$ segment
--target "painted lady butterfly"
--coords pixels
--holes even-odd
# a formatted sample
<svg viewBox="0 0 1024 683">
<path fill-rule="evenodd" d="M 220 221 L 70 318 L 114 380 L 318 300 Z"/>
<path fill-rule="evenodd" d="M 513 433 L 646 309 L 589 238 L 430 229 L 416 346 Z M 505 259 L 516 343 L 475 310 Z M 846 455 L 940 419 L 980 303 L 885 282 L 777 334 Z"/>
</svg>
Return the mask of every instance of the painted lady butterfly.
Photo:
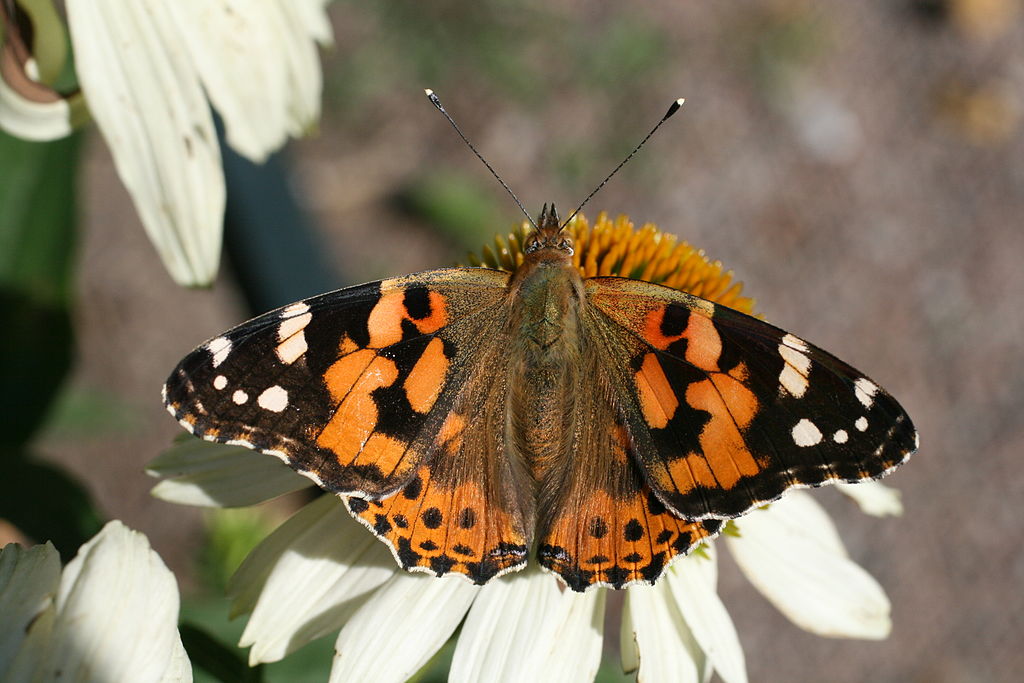
<svg viewBox="0 0 1024 683">
<path fill-rule="evenodd" d="M 879 478 L 903 463 L 918 446 L 912 421 L 894 399 L 855 369 L 803 340 L 758 319 L 672 288 L 619 277 L 582 277 L 571 262 L 572 245 L 552 206 L 526 242 L 524 263 L 513 272 L 476 268 L 440 269 L 338 290 L 268 312 L 205 343 L 183 359 L 163 388 L 168 410 L 190 431 L 206 440 L 243 445 L 277 457 L 327 490 L 345 497 L 349 511 L 386 543 L 403 568 L 437 574 L 460 573 L 478 584 L 524 567 L 531 556 L 575 590 L 655 581 L 669 562 L 718 532 L 725 522 L 776 499 L 791 488 Z"/>
</svg>

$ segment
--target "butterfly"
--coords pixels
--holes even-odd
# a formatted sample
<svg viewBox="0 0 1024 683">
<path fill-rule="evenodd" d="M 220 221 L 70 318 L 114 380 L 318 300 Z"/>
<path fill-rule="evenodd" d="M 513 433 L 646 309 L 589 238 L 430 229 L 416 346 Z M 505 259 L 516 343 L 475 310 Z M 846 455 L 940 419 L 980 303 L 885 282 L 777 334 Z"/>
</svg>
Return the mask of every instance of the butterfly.
<svg viewBox="0 0 1024 683">
<path fill-rule="evenodd" d="M 902 407 L 874 382 L 830 354 L 766 322 L 676 289 L 623 277 L 582 277 L 572 263 L 573 244 L 552 205 L 525 242 L 523 263 L 512 272 L 482 268 L 446 268 L 360 285 L 312 297 L 257 317 L 201 345 L 182 360 L 163 387 L 166 406 L 185 428 L 203 439 L 248 447 L 277 457 L 321 487 L 343 497 L 350 512 L 390 548 L 397 562 L 408 571 L 463 575 L 479 585 L 535 560 L 574 590 L 655 582 L 670 561 L 719 533 L 725 522 L 777 499 L 789 489 L 880 478 L 904 462 L 918 446 L 917 433 Z"/>
</svg>

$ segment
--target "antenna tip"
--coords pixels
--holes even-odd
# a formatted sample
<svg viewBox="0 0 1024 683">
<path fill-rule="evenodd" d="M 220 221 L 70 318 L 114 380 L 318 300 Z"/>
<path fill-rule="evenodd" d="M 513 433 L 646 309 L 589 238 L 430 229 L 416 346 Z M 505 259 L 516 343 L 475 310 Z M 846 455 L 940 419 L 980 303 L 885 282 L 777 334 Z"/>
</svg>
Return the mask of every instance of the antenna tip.
<svg viewBox="0 0 1024 683">
<path fill-rule="evenodd" d="M 685 98 L 678 98 L 671 104 L 668 110 L 662 120 L 666 120 L 678 111 L 685 101 Z"/>
<path fill-rule="evenodd" d="M 428 97 L 428 98 L 434 95 L 434 91 L 430 88 L 426 88 L 425 87 L 424 92 Z"/>
</svg>

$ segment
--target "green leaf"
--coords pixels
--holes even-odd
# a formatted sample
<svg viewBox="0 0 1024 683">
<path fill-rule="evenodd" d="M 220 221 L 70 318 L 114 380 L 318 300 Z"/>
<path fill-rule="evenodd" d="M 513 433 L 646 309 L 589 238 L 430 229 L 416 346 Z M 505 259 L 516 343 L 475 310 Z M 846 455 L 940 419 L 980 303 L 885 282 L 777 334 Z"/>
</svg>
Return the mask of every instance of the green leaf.
<svg viewBox="0 0 1024 683">
<path fill-rule="evenodd" d="M 179 628 L 182 642 L 194 667 L 198 667 L 217 680 L 227 683 L 260 683 L 263 679 L 263 667 L 259 666 L 250 668 L 236 648 L 228 647 L 202 629 L 190 623 L 182 623 Z"/>
<path fill-rule="evenodd" d="M 23 445 L 40 425 L 70 366 L 73 343 L 69 309 L 75 224 L 75 179 L 81 138 L 76 134 L 63 140 L 44 143 L 26 142 L 0 132 L 0 329 L 4 330 L 0 344 L 0 413 L 6 417 L 0 444 Z"/>
<path fill-rule="evenodd" d="M 0 518 L 6 519 L 27 536 L 39 542 L 50 540 L 60 553 L 62 562 L 66 563 L 76 554 L 80 546 L 101 530 L 103 521 L 96 511 L 88 493 L 76 480 L 55 466 L 23 457 L 13 457 L 4 464 L 4 473 L 0 480 Z"/>
</svg>

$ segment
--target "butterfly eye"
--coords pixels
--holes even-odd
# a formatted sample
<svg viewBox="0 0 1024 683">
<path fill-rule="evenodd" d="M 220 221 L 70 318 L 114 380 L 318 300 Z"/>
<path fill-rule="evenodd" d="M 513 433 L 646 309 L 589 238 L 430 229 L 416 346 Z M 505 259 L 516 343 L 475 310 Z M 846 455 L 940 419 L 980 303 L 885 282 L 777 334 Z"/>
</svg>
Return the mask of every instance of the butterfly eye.
<svg viewBox="0 0 1024 683">
<path fill-rule="evenodd" d="M 534 237 L 529 239 L 524 248 L 524 253 L 532 253 L 536 251 L 540 246 L 539 240 Z"/>
</svg>

